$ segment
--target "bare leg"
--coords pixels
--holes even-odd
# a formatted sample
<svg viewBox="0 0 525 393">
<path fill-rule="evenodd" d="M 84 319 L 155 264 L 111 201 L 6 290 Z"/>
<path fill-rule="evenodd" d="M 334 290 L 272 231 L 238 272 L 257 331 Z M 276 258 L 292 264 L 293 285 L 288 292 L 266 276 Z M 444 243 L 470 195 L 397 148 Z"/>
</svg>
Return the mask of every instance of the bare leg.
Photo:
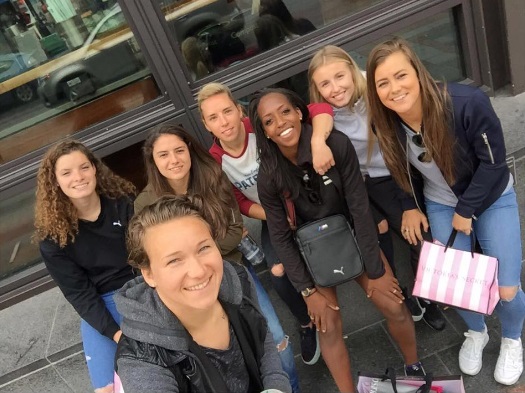
<svg viewBox="0 0 525 393">
<path fill-rule="evenodd" d="M 355 393 L 352 375 L 349 355 L 343 339 L 342 322 L 340 312 L 330 309 L 327 314 L 332 320 L 334 328 L 324 333 L 320 332 L 319 337 L 322 356 L 339 390 L 346 393 Z M 337 295 L 334 288 L 318 288 L 318 289 L 324 296 L 330 300 L 332 304 L 337 304 Z"/>
</svg>

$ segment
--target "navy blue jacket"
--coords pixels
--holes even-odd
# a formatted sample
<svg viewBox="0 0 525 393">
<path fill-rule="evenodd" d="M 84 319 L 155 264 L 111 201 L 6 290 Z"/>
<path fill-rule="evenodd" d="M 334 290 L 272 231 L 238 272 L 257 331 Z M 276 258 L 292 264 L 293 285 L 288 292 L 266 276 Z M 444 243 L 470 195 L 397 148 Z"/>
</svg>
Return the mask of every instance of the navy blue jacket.
<svg viewBox="0 0 525 393">
<path fill-rule="evenodd" d="M 508 184 L 510 174 L 506 161 L 506 152 L 501 124 L 486 94 L 479 89 L 465 85 L 449 83 L 447 89 L 453 108 L 453 121 L 454 127 L 449 130 L 456 142 L 454 146 L 454 153 L 456 182 L 450 187 L 459 200 L 454 212 L 466 218 L 479 216 L 499 198 Z M 402 199 L 403 210 L 417 208 L 414 198 Z M 403 148 L 406 144 L 406 133 L 400 124 L 397 130 L 398 136 Z M 421 196 L 423 183 L 416 180 L 414 193 Z M 418 171 L 412 166 L 412 172 L 419 176 Z"/>
</svg>

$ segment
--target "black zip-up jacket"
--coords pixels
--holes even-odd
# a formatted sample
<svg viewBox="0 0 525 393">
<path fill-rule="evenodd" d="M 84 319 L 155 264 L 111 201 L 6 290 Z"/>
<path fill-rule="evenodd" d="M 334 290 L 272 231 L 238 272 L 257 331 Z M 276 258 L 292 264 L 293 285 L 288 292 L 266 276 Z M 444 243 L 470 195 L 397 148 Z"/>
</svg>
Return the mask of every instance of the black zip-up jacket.
<svg viewBox="0 0 525 393">
<path fill-rule="evenodd" d="M 312 127 L 303 123 L 298 149 L 297 166 L 290 164 L 290 168 L 282 168 L 296 172 L 297 181 L 300 185 L 298 197 L 294 201 L 298 225 L 336 214 L 345 214 L 353 224 L 357 241 L 363 260 L 366 273 L 369 278 L 374 279 L 383 276 L 385 271 L 380 256 L 376 227 L 374 223 L 364 182 L 360 170 L 357 155 L 349 138 L 344 134 L 334 129 L 326 141 L 333 154 L 336 165 L 328 170 L 324 177 L 313 172 L 311 148 Z M 279 258 L 285 267 L 289 279 L 298 291 L 315 285 L 302 259 L 287 218 L 287 214 L 284 197 L 279 192 L 273 180 L 274 174 L 265 172 L 261 165 L 258 177 L 258 194 L 266 214 L 271 240 Z M 302 182 L 303 170 L 307 171 L 323 202 L 318 205 L 310 202 L 309 192 Z"/>
<path fill-rule="evenodd" d="M 508 184 L 510 174 L 506 161 L 506 151 L 501 124 L 486 94 L 477 88 L 450 82 L 447 86 L 447 91 L 451 98 L 454 120 L 454 128 L 450 130 L 452 136 L 455 140 L 454 151 L 456 182 L 450 187 L 459 200 L 454 212 L 465 218 L 478 217 L 499 198 Z M 403 210 L 416 209 L 416 201 L 412 198 L 402 199 Z M 404 150 L 406 145 L 406 133 L 400 123 L 397 132 Z M 423 182 L 414 182 L 416 195 L 422 193 Z M 420 175 L 415 168 L 411 167 L 413 173 Z"/>
<path fill-rule="evenodd" d="M 93 222 L 79 220 L 79 230 L 74 242 L 69 241 L 63 249 L 54 241 L 47 239 L 39 243 L 42 257 L 49 273 L 68 301 L 88 324 L 102 334 L 111 339 L 120 328 L 104 304 L 101 295 L 119 289 L 125 283 L 135 277 L 131 266 L 127 263 L 128 257 L 125 241 L 126 232 L 129 220 L 133 214 L 133 202 L 129 197 L 124 197 L 114 200 L 101 195 L 101 211 L 98 218 Z"/>
</svg>

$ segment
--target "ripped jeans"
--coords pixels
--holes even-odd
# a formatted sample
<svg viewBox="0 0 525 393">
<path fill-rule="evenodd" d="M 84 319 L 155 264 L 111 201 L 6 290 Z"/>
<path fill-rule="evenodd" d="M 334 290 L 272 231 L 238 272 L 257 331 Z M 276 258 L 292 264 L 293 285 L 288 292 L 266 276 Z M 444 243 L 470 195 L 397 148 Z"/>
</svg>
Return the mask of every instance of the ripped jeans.
<svg viewBox="0 0 525 393">
<path fill-rule="evenodd" d="M 300 390 L 297 373 L 294 360 L 294 356 L 291 344 L 288 337 L 285 334 L 268 295 L 252 266 L 245 260 L 245 264 L 254 281 L 259 304 L 261 308 L 262 313 L 266 319 L 274 341 L 278 347 L 284 340 L 286 345 L 285 349 L 278 352 L 282 363 L 283 370 L 288 374 L 293 393 L 299 393 Z"/>
<path fill-rule="evenodd" d="M 516 296 L 509 301 L 500 300 L 495 310 L 501 323 L 502 337 L 514 339 L 518 339 L 521 335 L 525 318 L 525 296 L 520 283 L 522 255 L 520 226 L 518 206 L 514 189 L 512 188 L 501 196 L 472 223 L 473 231 L 482 249 L 484 254 L 498 258 L 499 262 L 498 273 L 499 287 L 519 287 Z M 455 208 L 427 200 L 425 202 L 429 221 L 433 237 L 445 245 L 452 230 L 452 220 Z M 483 331 L 485 326 L 484 315 L 464 310 L 456 310 L 464 320 L 469 329 L 479 332 Z M 470 250 L 471 245 L 469 236 L 458 232 L 453 247 L 460 250 Z"/>
</svg>

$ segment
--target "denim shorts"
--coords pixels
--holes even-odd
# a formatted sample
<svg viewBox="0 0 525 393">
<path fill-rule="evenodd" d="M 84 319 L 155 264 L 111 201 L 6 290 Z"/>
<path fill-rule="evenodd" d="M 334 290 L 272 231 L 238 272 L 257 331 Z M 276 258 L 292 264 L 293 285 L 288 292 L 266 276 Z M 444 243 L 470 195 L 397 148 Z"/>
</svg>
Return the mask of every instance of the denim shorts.
<svg viewBox="0 0 525 393">
<path fill-rule="evenodd" d="M 472 221 L 473 231 L 485 255 L 495 257 L 499 260 L 498 275 L 499 287 L 507 287 L 520 286 L 520 279 L 522 260 L 522 250 L 519 214 L 515 191 L 512 187 L 499 198 L 475 220 Z M 431 201 L 427 199 L 425 203 L 431 230 L 434 238 L 445 245 L 452 231 L 452 219 L 455 212 L 455 208 Z M 469 251 L 471 244 L 469 236 L 462 233 L 458 233 L 452 248 Z"/>
<path fill-rule="evenodd" d="M 111 339 L 103 335 L 82 319 L 80 328 L 86 361 L 92 385 L 94 389 L 102 388 L 113 383 L 115 358 L 117 344 Z M 115 291 L 111 291 L 101 296 L 108 310 L 119 325 L 121 322 L 121 317 L 116 308 L 113 298 Z"/>
</svg>

